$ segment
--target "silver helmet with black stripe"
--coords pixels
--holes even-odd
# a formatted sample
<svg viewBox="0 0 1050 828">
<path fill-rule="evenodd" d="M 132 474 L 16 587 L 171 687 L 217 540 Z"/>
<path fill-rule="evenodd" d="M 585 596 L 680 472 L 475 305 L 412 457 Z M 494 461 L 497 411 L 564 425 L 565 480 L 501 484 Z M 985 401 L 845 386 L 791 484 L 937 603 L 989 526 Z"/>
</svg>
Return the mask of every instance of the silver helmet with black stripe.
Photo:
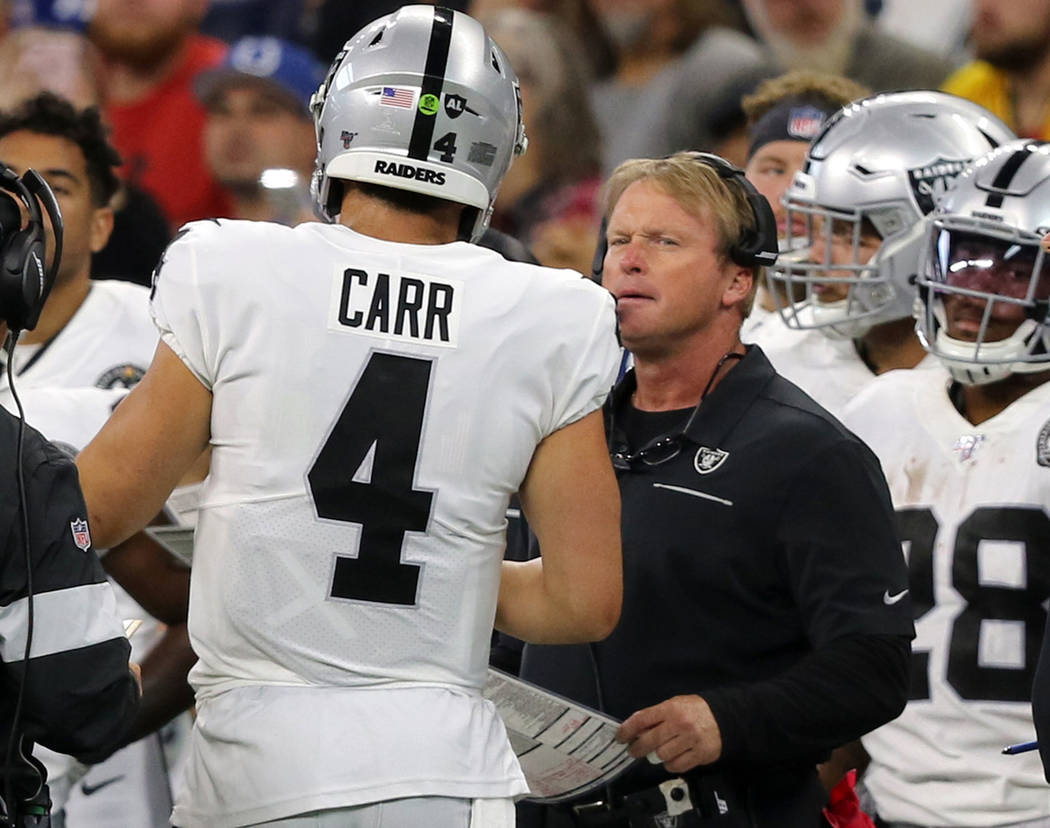
<svg viewBox="0 0 1050 828">
<path fill-rule="evenodd" d="M 514 157 L 526 151 L 519 82 L 505 55 L 477 21 L 462 12 L 428 5 L 406 6 L 369 24 L 346 43 L 311 102 L 317 134 L 317 155 L 313 191 L 318 212 L 331 221 L 338 212 L 342 189 L 338 180 L 361 181 L 418 193 L 474 207 L 477 214 L 470 229 L 471 241 L 479 238 L 487 226 L 498 189 Z"/>
<path fill-rule="evenodd" d="M 998 118 L 973 102 L 939 91 L 917 90 L 879 94 L 851 103 L 832 116 L 810 146 L 803 169 L 796 174 L 784 197 L 788 221 L 787 249 L 767 275 L 795 303 L 780 308 L 788 327 L 819 330 L 833 339 L 860 338 L 874 325 L 910 317 L 914 298 L 914 280 L 920 258 L 923 229 L 922 221 L 953 181 L 974 158 L 1017 136 Z"/>
<path fill-rule="evenodd" d="M 955 379 L 965 384 L 983 384 L 998 381 L 1014 373 L 1050 371 L 1050 259 L 1040 243 L 1050 230 L 1050 142 L 1020 140 L 1008 143 L 974 161 L 926 221 L 923 258 L 919 269 L 916 330 L 925 348 L 941 360 Z"/>
</svg>

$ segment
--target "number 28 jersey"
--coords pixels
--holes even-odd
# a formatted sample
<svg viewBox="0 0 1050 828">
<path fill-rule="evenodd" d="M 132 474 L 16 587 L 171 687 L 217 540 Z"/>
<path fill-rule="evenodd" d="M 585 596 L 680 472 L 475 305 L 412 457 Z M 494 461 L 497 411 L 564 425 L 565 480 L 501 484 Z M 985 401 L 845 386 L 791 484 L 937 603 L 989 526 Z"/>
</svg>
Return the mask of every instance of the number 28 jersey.
<svg viewBox="0 0 1050 828">
<path fill-rule="evenodd" d="M 1046 618 L 1044 610 L 1050 587 L 1050 382 L 1034 389 L 994 417 L 975 427 L 958 413 L 947 395 L 948 376 L 927 371 L 895 371 L 878 378 L 844 411 L 843 422 L 869 444 L 880 459 L 888 481 L 909 566 L 911 598 L 916 616 L 910 699 L 902 716 L 862 740 L 873 760 L 864 777 L 883 819 L 924 825 L 998 826 L 1050 816 L 1050 797 L 1037 754 L 1001 756 L 1002 746 L 1034 739 L 1030 701 L 1032 680 Z"/>
<path fill-rule="evenodd" d="M 213 394 L 211 472 L 202 492 L 192 579 L 189 632 L 200 660 L 190 676 L 200 695 L 242 684 L 375 686 L 426 681 L 476 690 L 483 684 L 500 575 L 507 502 L 526 474 L 534 449 L 547 435 L 599 408 L 614 380 L 619 357 L 612 299 L 606 291 L 573 273 L 508 262 L 494 252 L 470 244 L 406 245 L 365 237 L 341 225 L 304 224 L 294 229 L 259 223 L 221 221 L 191 224 L 167 252 L 154 287 L 152 306 L 162 338 Z"/>
</svg>

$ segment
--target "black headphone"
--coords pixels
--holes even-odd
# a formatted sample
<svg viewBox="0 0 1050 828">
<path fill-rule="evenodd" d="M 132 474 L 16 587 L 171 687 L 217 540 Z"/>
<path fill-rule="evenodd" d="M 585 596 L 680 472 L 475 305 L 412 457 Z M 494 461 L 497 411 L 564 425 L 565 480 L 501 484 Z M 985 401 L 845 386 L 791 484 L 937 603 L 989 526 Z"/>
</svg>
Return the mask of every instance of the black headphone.
<svg viewBox="0 0 1050 828">
<path fill-rule="evenodd" d="M 705 152 L 692 151 L 682 154 L 714 170 L 720 178 L 727 181 L 736 180 L 741 187 L 755 219 L 755 229 L 744 228 L 741 237 L 728 251 L 731 261 L 742 267 L 761 267 L 774 265 L 778 255 L 778 240 L 776 222 L 772 209 L 767 199 L 747 179 L 743 170 L 717 155 Z M 592 264 L 592 277 L 600 283 L 607 246 L 606 233 L 608 216 L 602 222 L 598 244 Z"/>
<path fill-rule="evenodd" d="M 29 169 L 21 177 L 0 163 L 0 319 L 7 322 L 12 331 L 31 330 L 35 328 L 44 304 L 56 279 L 62 250 L 63 228 L 59 206 L 50 188 L 35 170 Z M 45 228 L 40 204 L 49 214 L 54 233 L 55 247 L 51 268 L 45 268 Z M 22 217 L 17 202 L 7 193 L 13 193 L 24 205 L 28 214 L 28 225 L 22 229 Z"/>
</svg>

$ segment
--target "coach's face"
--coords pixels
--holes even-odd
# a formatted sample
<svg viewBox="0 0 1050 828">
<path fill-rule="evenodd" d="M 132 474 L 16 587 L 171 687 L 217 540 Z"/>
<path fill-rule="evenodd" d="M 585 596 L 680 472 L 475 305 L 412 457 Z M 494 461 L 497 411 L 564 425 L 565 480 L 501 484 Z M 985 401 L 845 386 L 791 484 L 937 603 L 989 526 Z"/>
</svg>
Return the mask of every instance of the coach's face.
<svg viewBox="0 0 1050 828">
<path fill-rule="evenodd" d="M 91 254 L 102 249 L 109 237 L 113 223 L 112 208 L 95 206 L 92 196 L 86 160 L 78 145 L 65 137 L 20 130 L 0 138 L 0 160 L 19 175 L 32 167 L 43 177 L 56 197 L 63 220 L 63 250 L 58 277 L 59 284 L 78 275 L 89 275 Z M 53 255 L 54 241 L 50 221 L 45 211 L 48 263 Z"/>
<path fill-rule="evenodd" d="M 642 179 L 628 186 L 617 202 L 609 218 L 603 283 L 616 298 L 622 343 L 638 357 L 653 359 L 676 352 L 706 331 L 720 311 L 744 299 L 751 285 L 750 271 L 735 265 L 720 254 L 718 228 L 707 210 L 698 213 L 687 210 L 657 184 Z"/>
</svg>

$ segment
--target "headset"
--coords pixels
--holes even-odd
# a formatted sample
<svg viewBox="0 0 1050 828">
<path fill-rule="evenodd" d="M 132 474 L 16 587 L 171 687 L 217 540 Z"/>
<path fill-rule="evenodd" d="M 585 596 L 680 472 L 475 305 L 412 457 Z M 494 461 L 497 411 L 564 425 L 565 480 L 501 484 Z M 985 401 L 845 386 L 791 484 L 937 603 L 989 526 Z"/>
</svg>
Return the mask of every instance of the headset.
<svg viewBox="0 0 1050 828">
<path fill-rule="evenodd" d="M 9 738 L 3 756 L 3 777 L 0 795 L 0 827 L 50 826 L 50 797 L 42 770 L 31 756 L 25 756 L 20 731 L 20 721 L 31 656 L 34 614 L 31 542 L 23 464 L 25 415 L 14 384 L 13 360 L 15 343 L 21 330 L 34 330 L 46 300 L 56 279 L 62 251 L 63 225 L 58 203 L 48 185 L 34 169 L 27 170 L 21 177 L 0 163 L 0 321 L 6 321 L 11 330 L 6 345 L 6 368 L 9 386 L 19 413 L 19 423 L 16 452 L 16 471 L 24 547 L 28 614 L 23 672 L 19 685 Z M 17 801 L 14 795 L 14 760 L 16 754 L 39 778 L 38 790 L 29 800 Z M 47 212 L 53 230 L 54 250 L 51 267 L 46 269 L 46 234 L 41 204 Z M 7 193 L 12 193 L 23 203 L 28 219 L 27 226 L 22 228 L 22 214 L 16 201 Z"/>
<path fill-rule="evenodd" d="M 14 336 L 22 330 L 34 330 L 44 304 L 56 279 L 61 256 L 63 235 L 61 213 L 56 199 L 43 178 L 34 170 L 28 170 L 21 177 L 0 163 L 0 319 L 6 320 Z M 40 204 L 47 212 L 54 234 L 54 250 L 51 268 L 45 268 L 45 227 Z M 25 208 L 28 218 L 27 226 L 22 228 L 22 216 L 17 202 L 8 193 L 14 194 Z"/>
<path fill-rule="evenodd" d="M 768 267 L 776 263 L 778 252 L 778 244 L 776 220 L 769 202 L 746 177 L 743 170 L 725 159 L 713 153 L 690 151 L 681 154 L 711 169 L 725 182 L 736 181 L 741 188 L 755 220 L 755 229 L 744 227 L 741 237 L 729 249 L 729 258 L 740 267 Z M 592 263 L 592 278 L 601 284 L 604 260 L 607 250 L 606 232 L 608 216 L 602 222 L 598 243 Z"/>
</svg>

